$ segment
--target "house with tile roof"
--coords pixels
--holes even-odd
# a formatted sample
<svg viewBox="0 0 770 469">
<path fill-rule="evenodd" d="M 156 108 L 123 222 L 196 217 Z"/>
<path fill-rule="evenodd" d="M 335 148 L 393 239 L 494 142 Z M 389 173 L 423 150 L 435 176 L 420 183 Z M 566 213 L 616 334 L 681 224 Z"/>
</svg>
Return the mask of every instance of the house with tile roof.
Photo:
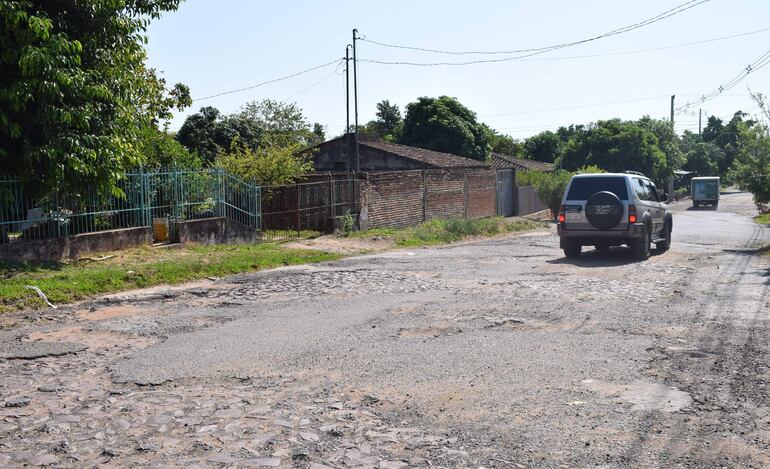
<svg viewBox="0 0 770 469">
<path fill-rule="evenodd" d="M 456 155 L 409 146 L 385 142 L 367 138 L 362 136 L 359 145 L 360 159 L 358 163 L 358 171 L 381 171 L 451 169 L 490 169 L 487 163 Z M 312 153 L 314 167 L 317 172 L 336 172 L 356 170 L 355 151 L 355 144 L 352 136 L 348 134 L 319 144 L 309 149 Z"/>
<path fill-rule="evenodd" d="M 311 156 L 316 173 L 307 177 L 350 178 L 350 172 L 355 172 L 359 195 L 360 207 L 358 222 L 361 229 L 377 227 L 401 227 L 415 225 L 435 218 L 478 218 L 496 215 L 496 172 L 488 163 L 446 153 L 371 139 L 361 136 L 359 143 L 360 158 L 356 163 L 355 152 L 355 142 L 352 135 L 348 134 L 319 144 L 306 150 Z"/>
<path fill-rule="evenodd" d="M 528 171 L 530 170 L 546 172 L 550 172 L 554 170 L 554 164 L 528 159 L 515 157 L 498 153 L 492 153 L 491 164 L 494 169 L 507 169 L 511 168 L 522 171 Z"/>
</svg>

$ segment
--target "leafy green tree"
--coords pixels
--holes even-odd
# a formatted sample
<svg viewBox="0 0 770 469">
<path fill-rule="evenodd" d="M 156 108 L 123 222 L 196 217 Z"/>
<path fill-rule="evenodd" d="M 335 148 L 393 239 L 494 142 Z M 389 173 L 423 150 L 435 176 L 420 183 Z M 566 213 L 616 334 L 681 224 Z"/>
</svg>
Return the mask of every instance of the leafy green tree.
<svg viewBox="0 0 770 469">
<path fill-rule="evenodd" d="M 699 176 L 717 176 L 720 174 L 719 169 L 725 158 L 725 152 L 718 146 L 711 142 L 698 142 L 691 146 L 685 155 L 686 162 L 683 168 L 694 173 Z"/>
<path fill-rule="evenodd" d="M 680 149 L 685 156 L 689 151 L 691 151 L 698 144 L 703 142 L 701 136 L 688 130 L 685 130 L 682 135 L 680 139 Z"/>
<path fill-rule="evenodd" d="M 724 154 L 724 158 L 719 165 L 719 175 L 725 177 L 729 180 L 729 171 L 737 156 L 743 151 L 742 147 L 745 143 L 743 137 L 747 135 L 746 131 L 757 126 L 757 122 L 751 119 L 745 119 L 749 116 L 741 111 L 737 111 L 730 120 L 725 125 L 721 119 L 719 119 L 713 116 L 709 117 L 707 124 L 702 133 L 703 141 L 715 144 L 723 150 Z"/>
<path fill-rule="evenodd" d="M 220 152 L 215 161 L 215 165 L 246 180 L 253 181 L 260 185 L 266 186 L 290 184 L 296 181 L 306 174 L 312 171 L 313 165 L 309 154 L 299 151 L 304 147 L 300 144 L 278 145 L 268 143 L 255 149 L 250 148 L 235 138 L 228 152 Z"/>
<path fill-rule="evenodd" d="M 267 99 L 260 101 L 255 101 L 245 104 L 238 114 L 245 119 L 251 121 L 264 135 L 268 135 L 272 143 L 288 145 L 296 144 L 309 146 L 314 140 L 312 128 L 296 103 L 288 103 Z"/>
<path fill-rule="evenodd" d="M 395 104 L 391 104 L 388 100 L 384 100 L 376 104 L 377 111 L 376 114 L 377 119 L 373 123 L 374 129 L 380 136 L 383 140 L 392 141 L 398 140 L 399 134 L 401 130 L 401 126 L 403 121 L 399 107 Z"/>
<path fill-rule="evenodd" d="M 581 124 L 572 124 L 567 127 L 562 126 L 557 129 L 556 133 L 559 137 L 562 143 L 567 143 L 572 137 L 578 136 L 586 131 L 586 126 Z"/>
<path fill-rule="evenodd" d="M 513 156 L 522 156 L 524 150 L 524 146 L 522 142 L 508 135 L 501 134 L 491 129 L 492 137 L 492 152 Z"/>
<path fill-rule="evenodd" d="M 682 143 L 680 138 L 674 130 L 669 121 L 662 119 L 653 119 L 648 116 L 645 116 L 636 122 L 639 126 L 651 132 L 656 136 L 658 148 L 664 153 L 666 160 L 666 166 L 655 176 L 661 181 L 673 176 L 673 171 L 682 167 L 686 161 L 685 156 L 682 151 Z"/>
<path fill-rule="evenodd" d="M 526 157 L 541 162 L 553 163 L 560 154 L 563 142 L 561 138 L 556 134 L 550 131 L 545 131 L 524 140 L 524 149 Z"/>
<path fill-rule="evenodd" d="M 640 171 L 659 182 L 663 181 L 669 172 L 665 153 L 658 147 L 658 139 L 654 133 L 635 122 L 614 119 L 605 121 L 599 121 L 586 129 L 571 136 L 558 163 L 566 170 L 575 170 L 584 166 L 594 165 L 611 172 L 622 172 L 628 170 Z"/>
<path fill-rule="evenodd" d="M 312 144 L 317 144 L 326 141 L 326 136 L 324 128 L 321 124 L 317 122 L 313 124 L 312 137 Z"/>
<path fill-rule="evenodd" d="M 752 127 L 744 130 L 743 137 L 746 143 L 738 154 L 731 170 L 731 177 L 740 189 L 752 193 L 754 201 L 761 211 L 766 211 L 770 200 L 770 138 L 765 133 L 763 127 Z"/>
<path fill-rule="evenodd" d="M 124 170 L 143 164 L 144 159 L 137 144 L 145 130 L 168 118 L 173 108 L 181 109 L 191 104 L 188 87 L 178 84 L 169 91 L 154 70 L 146 67 L 145 35 L 148 24 L 164 12 L 176 10 L 180 0 L 109 0 L 36 2 L 23 0 L 0 0 L 0 163 L 5 171 L 15 174 L 31 189 L 42 194 L 54 188 L 79 189 L 88 186 L 113 191 Z"/>
<path fill-rule="evenodd" d="M 203 107 L 198 112 L 187 117 L 176 135 L 176 140 L 190 151 L 199 155 L 205 163 L 211 163 L 222 150 L 228 148 L 235 135 L 241 136 L 239 132 L 227 132 L 224 127 L 231 127 L 223 124 L 223 119 L 219 110 L 213 107 Z M 250 143 L 250 139 L 245 140 Z"/>
<path fill-rule="evenodd" d="M 767 124 L 762 125 L 755 123 L 750 124 L 739 127 L 739 139 L 742 143 L 729 172 L 729 176 L 739 188 L 752 193 L 754 201 L 761 213 L 767 213 L 770 209 L 770 130 Z M 763 114 L 770 120 L 770 108 L 766 103 L 764 94 L 751 92 L 751 96 L 758 105 Z"/>
<path fill-rule="evenodd" d="M 714 116 L 708 116 L 706 124 L 702 131 L 702 140 L 709 142 L 717 142 L 721 135 L 724 130 L 724 126 L 722 120 Z"/>
<path fill-rule="evenodd" d="M 199 154 L 205 163 L 210 164 L 216 159 L 219 153 L 229 151 L 233 141 L 238 140 L 239 144 L 254 150 L 268 142 L 269 146 L 308 146 L 321 142 L 325 137 L 323 127 L 319 124 L 311 126 L 296 103 L 285 103 L 273 100 L 247 102 L 238 112 L 224 116 L 214 107 L 202 107 L 198 113 L 188 116 L 177 134 L 177 140 L 191 151 Z"/>
<path fill-rule="evenodd" d="M 417 101 L 407 105 L 403 126 L 403 131 L 400 143 L 417 147 L 454 154 L 483 161 L 489 156 L 493 136 L 490 128 L 476 121 L 476 114 L 460 103 L 457 99 L 446 96 L 442 96 L 438 98 L 420 97 Z"/>
<path fill-rule="evenodd" d="M 144 168 L 178 168 L 193 169 L 200 168 L 202 164 L 201 160 L 196 154 L 191 152 L 177 141 L 174 137 L 165 130 L 160 130 L 156 128 L 148 128 L 143 131 L 138 147 L 139 151 L 144 157 Z"/>
</svg>

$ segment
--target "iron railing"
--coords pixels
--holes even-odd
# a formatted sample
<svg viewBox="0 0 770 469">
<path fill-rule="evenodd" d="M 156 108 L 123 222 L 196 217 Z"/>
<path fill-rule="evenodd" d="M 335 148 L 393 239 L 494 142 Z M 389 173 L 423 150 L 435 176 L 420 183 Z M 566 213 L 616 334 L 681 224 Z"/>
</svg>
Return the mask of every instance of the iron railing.
<svg viewBox="0 0 770 469">
<path fill-rule="evenodd" d="M 16 178 L 0 176 L 0 244 L 15 241 L 48 239 L 78 234 L 125 228 L 153 226 L 160 218 L 168 229 L 169 240 L 176 239 L 177 222 L 216 217 L 225 217 L 260 232 L 260 239 L 270 241 L 309 236 L 335 230 L 335 220 L 347 216 L 357 218 L 359 210 L 357 179 L 336 179 L 279 186 L 260 186 L 238 178 L 220 169 L 188 170 L 137 171 L 125 174 L 117 186 L 121 195 L 104 194 L 92 189 L 66 193 L 58 191 L 33 199 Z"/>
<path fill-rule="evenodd" d="M 359 210 L 359 185 L 357 179 L 331 180 L 317 182 L 309 182 L 278 186 L 262 186 L 262 206 L 261 207 L 263 239 L 276 240 L 298 237 L 311 237 L 320 233 L 334 231 L 336 220 L 346 216 L 352 217 L 357 221 Z"/>
<path fill-rule="evenodd" d="M 138 171 L 125 174 L 117 186 L 121 195 L 105 194 L 91 188 L 67 193 L 56 191 L 33 199 L 16 178 L 0 176 L 0 243 L 15 240 L 38 240 L 114 229 L 151 226 L 156 219 L 167 219 L 172 240 L 174 236 L 175 222 L 212 217 L 227 217 L 255 229 L 260 229 L 260 187 L 239 179 L 219 169 L 196 170 Z"/>
</svg>

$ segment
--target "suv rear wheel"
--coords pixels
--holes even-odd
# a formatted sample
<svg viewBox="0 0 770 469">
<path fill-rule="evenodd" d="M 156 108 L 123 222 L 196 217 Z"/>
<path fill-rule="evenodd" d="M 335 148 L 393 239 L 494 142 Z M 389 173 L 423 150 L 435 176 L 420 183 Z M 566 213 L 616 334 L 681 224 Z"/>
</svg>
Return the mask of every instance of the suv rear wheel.
<svg viewBox="0 0 770 469">
<path fill-rule="evenodd" d="M 566 258 L 576 258 L 580 257 L 582 248 L 581 244 L 573 240 L 570 240 L 564 245 L 563 250 Z"/>
<path fill-rule="evenodd" d="M 656 243 L 656 249 L 661 252 L 665 252 L 670 248 L 671 242 L 671 238 L 672 228 L 669 222 L 666 222 L 664 228 L 664 240 L 660 242 Z"/>
<path fill-rule="evenodd" d="M 643 236 L 637 239 L 632 240 L 631 244 L 631 248 L 633 256 L 637 259 L 641 260 L 645 260 L 649 258 L 650 254 L 651 236 L 651 231 L 648 226 L 645 226 Z"/>
</svg>

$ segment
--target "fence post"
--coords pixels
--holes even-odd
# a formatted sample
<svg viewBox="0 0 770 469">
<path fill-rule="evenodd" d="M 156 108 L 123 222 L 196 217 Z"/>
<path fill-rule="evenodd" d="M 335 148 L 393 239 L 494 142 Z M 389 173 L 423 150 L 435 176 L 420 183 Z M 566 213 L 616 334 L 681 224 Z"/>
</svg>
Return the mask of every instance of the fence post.
<svg viewBox="0 0 770 469">
<path fill-rule="evenodd" d="M 147 188 L 145 182 L 145 174 L 142 168 L 140 168 L 138 173 L 139 181 L 139 185 L 140 211 L 139 222 L 142 226 L 146 226 L 150 216 L 147 212 L 146 195 Z"/>
<path fill-rule="evenodd" d="M 329 184 L 330 210 L 330 217 L 332 224 L 336 214 L 335 211 L 335 203 L 336 201 L 334 185 L 334 179 L 330 176 Z"/>
<path fill-rule="evenodd" d="M 56 190 L 55 205 L 53 214 L 55 214 L 54 222 L 56 225 L 56 229 L 57 237 L 62 237 L 62 223 L 58 220 L 60 219 L 59 200 L 59 189 L 57 188 Z"/>
<path fill-rule="evenodd" d="M 225 217 L 225 205 L 224 207 L 225 199 L 225 183 L 226 185 L 224 170 L 221 168 L 217 168 L 217 216 L 221 217 Z"/>
<path fill-rule="evenodd" d="M 256 182 L 253 187 L 254 199 L 254 228 L 261 231 L 261 187 L 256 185 Z"/>
<path fill-rule="evenodd" d="M 179 197 L 178 176 L 178 172 L 177 168 L 174 168 L 171 179 L 172 187 L 171 214 L 171 220 L 169 220 L 169 241 L 171 242 L 175 236 L 175 228 L 179 218 L 178 215 L 178 203 Z"/>
<path fill-rule="evenodd" d="M 301 198 L 300 187 L 299 183 L 296 183 L 295 188 L 296 186 L 297 198 L 297 237 L 299 238 L 301 235 Z"/>
</svg>

